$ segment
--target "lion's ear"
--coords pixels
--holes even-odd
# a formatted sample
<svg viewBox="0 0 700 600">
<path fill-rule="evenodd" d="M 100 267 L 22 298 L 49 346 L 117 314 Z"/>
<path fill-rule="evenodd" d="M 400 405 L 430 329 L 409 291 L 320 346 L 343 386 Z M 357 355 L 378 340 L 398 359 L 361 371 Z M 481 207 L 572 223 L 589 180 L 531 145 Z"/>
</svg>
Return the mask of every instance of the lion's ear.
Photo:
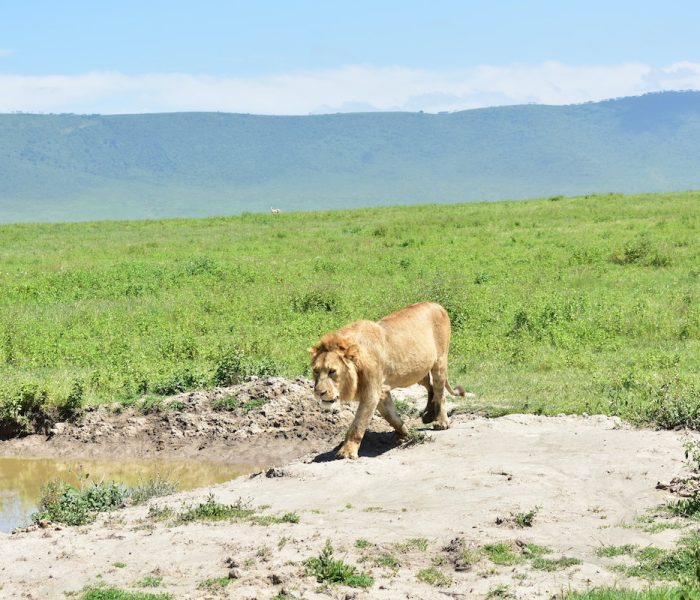
<svg viewBox="0 0 700 600">
<path fill-rule="evenodd" d="M 315 356 L 318 352 L 318 346 L 312 346 L 308 348 L 307 351 L 311 356 Z"/>
<path fill-rule="evenodd" d="M 350 344 L 344 351 L 344 356 L 355 364 L 359 369 L 360 363 L 360 351 L 359 346 L 355 344 Z"/>
</svg>

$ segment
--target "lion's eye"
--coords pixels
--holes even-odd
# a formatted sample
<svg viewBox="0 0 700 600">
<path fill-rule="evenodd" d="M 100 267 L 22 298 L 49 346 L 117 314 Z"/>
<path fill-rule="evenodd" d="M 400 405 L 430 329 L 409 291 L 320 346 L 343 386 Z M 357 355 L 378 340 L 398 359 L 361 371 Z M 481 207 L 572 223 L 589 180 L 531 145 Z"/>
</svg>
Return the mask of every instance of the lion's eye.
<svg viewBox="0 0 700 600">
<path fill-rule="evenodd" d="M 334 369 L 330 369 L 328 373 L 331 378 L 335 378 L 336 374 L 336 370 Z"/>
</svg>

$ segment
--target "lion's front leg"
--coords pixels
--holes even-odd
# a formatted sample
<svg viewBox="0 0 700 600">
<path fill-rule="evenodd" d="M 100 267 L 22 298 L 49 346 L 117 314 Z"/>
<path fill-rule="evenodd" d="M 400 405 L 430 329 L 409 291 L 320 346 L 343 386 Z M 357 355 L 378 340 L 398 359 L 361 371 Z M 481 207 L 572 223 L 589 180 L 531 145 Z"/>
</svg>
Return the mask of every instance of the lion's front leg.
<svg viewBox="0 0 700 600">
<path fill-rule="evenodd" d="M 357 459 L 360 445 L 370 420 L 376 408 L 379 401 L 379 390 L 374 387 L 363 391 L 360 395 L 358 408 L 356 412 L 355 417 L 347 433 L 345 441 L 337 453 L 335 458 L 344 459 Z"/>
</svg>

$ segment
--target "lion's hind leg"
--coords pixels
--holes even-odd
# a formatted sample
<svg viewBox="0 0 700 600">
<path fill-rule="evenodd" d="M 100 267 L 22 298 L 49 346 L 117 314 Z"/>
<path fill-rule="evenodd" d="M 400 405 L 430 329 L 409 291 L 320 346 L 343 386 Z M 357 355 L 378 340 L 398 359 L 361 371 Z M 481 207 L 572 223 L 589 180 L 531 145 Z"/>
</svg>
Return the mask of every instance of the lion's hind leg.
<svg viewBox="0 0 700 600">
<path fill-rule="evenodd" d="M 436 407 L 434 401 L 434 388 L 431 382 L 430 374 L 428 373 L 419 383 L 425 387 L 428 393 L 428 397 L 425 409 L 421 414 L 422 422 L 426 424 L 431 423 L 436 419 L 437 413 Z"/>
<path fill-rule="evenodd" d="M 395 430 L 397 439 L 407 437 L 408 433 L 408 429 L 400 417 L 397 411 L 391 396 L 390 390 L 387 386 L 383 386 L 380 400 L 377 407 L 380 414 Z"/>
</svg>

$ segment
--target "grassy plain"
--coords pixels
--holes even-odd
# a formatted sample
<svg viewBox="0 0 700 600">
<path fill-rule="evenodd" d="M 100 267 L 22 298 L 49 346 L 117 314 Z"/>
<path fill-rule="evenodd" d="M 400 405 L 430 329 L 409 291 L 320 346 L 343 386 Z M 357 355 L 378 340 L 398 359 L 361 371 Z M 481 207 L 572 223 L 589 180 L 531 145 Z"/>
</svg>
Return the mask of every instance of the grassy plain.
<svg viewBox="0 0 700 600">
<path fill-rule="evenodd" d="M 700 192 L 633 196 L 611 195 L 484 204 L 434 205 L 184 220 L 0 226 L 0 420 L 6 432 L 31 427 L 47 411 L 66 416 L 85 403 L 132 400 L 143 394 L 163 394 L 226 383 L 251 373 L 295 375 L 308 373 L 306 348 L 324 332 L 359 318 L 376 319 L 409 303 L 428 299 L 442 303 L 452 317 L 451 380 L 478 394 L 478 405 L 546 413 L 601 412 L 671 426 L 700 422 Z"/>
</svg>

